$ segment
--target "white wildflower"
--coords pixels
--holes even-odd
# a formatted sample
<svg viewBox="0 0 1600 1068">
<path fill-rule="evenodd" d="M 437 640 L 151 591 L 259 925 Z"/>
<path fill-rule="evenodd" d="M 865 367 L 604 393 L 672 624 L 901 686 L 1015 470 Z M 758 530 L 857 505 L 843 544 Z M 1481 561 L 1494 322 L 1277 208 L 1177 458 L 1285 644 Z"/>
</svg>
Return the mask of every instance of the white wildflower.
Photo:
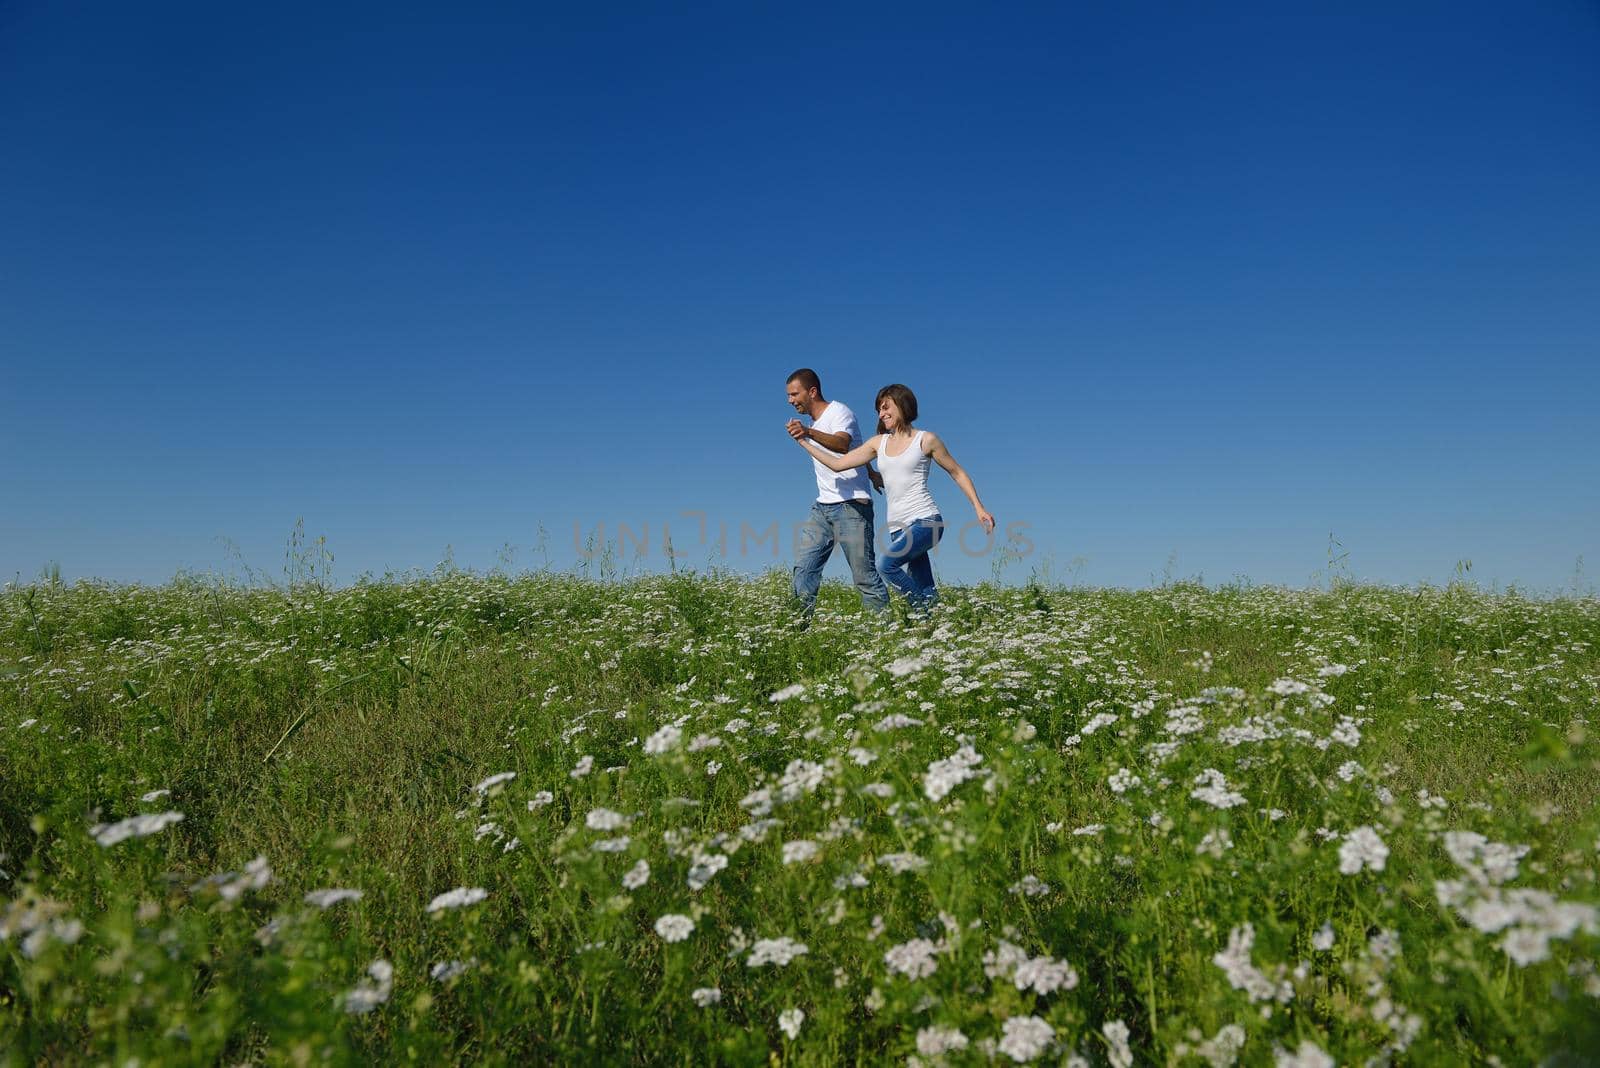
<svg viewBox="0 0 1600 1068">
<path fill-rule="evenodd" d="M 803 839 L 786 842 L 782 848 L 782 863 L 786 865 L 807 862 L 818 854 L 819 848 L 815 841 Z"/>
<path fill-rule="evenodd" d="M 704 1008 L 720 1003 L 722 999 L 722 993 L 719 987 L 700 987 L 691 992 L 691 998 L 697 1007 Z"/>
<path fill-rule="evenodd" d="M 966 1050 L 970 1041 L 960 1029 L 934 1026 L 919 1029 L 916 1035 L 916 1045 L 918 1053 L 927 1057 L 938 1057 L 944 1054 Z"/>
<path fill-rule="evenodd" d="M 492 775 L 482 780 L 474 786 L 474 792 L 481 797 L 488 796 L 490 791 L 500 792 L 496 788 L 516 778 L 517 772 L 509 771 Z"/>
<path fill-rule="evenodd" d="M 916 938 L 891 948 L 885 952 L 883 959 L 891 972 L 901 974 L 913 980 L 924 978 L 933 974 L 938 968 L 933 956 L 940 950 L 938 945 L 926 939 Z"/>
<path fill-rule="evenodd" d="M 1014 1016 L 1006 1020 L 1003 1026 L 1003 1035 L 997 1049 L 1017 1063 L 1024 1063 L 1035 1059 L 1047 1049 L 1054 1036 L 1054 1030 L 1048 1023 L 1036 1016 Z"/>
<path fill-rule="evenodd" d="M 893 853 L 879 856 L 876 863 L 880 866 L 887 867 L 895 874 L 903 874 L 909 872 L 918 872 L 927 868 L 930 862 L 924 858 L 914 853 Z"/>
<path fill-rule="evenodd" d="M 1314 1043 L 1309 1040 L 1303 1040 L 1296 1051 L 1292 1052 L 1280 1049 L 1276 1050 L 1274 1056 L 1275 1068 L 1336 1068 L 1335 1060 Z"/>
<path fill-rule="evenodd" d="M 460 887 L 443 893 L 432 899 L 425 909 L 429 913 L 437 913 L 445 910 L 468 907 L 481 902 L 487 898 L 488 890 L 481 888 Z"/>
<path fill-rule="evenodd" d="M 695 928 L 694 922 L 690 917 L 679 914 L 665 914 L 657 919 L 654 925 L 654 929 L 657 935 L 667 942 L 672 943 L 681 942 L 688 938 Z"/>
<path fill-rule="evenodd" d="M 1226 809 L 1246 803 L 1243 794 L 1228 790 L 1226 780 L 1222 773 L 1216 769 L 1206 768 L 1193 780 L 1197 788 L 1192 791 L 1189 796 L 1220 809 Z"/>
<path fill-rule="evenodd" d="M 344 995 L 344 1011 L 350 1014 L 366 1014 L 388 1000 L 392 989 L 393 967 L 388 961 L 380 959 L 374 961 L 366 971 L 371 982 L 362 982 Z"/>
<path fill-rule="evenodd" d="M 623 875 L 622 884 L 626 890 L 635 890 L 648 883 L 651 873 L 651 869 L 647 860 L 640 859 Z"/>
<path fill-rule="evenodd" d="M 1339 848 L 1339 871 L 1344 874 L 1357 874 L 1364 868 L 1383 871 L 1390 851 L 1372 827 L 1364 825 L 1349 832 Z"/>
<path fill-rule="evenodd" d="M 589 812 L 586 817 L 586 826 L 593 830 L 609 831 L 628 826 L 631 822 L 630 818 L 622 814 L 606 808 L 597 808 Z"/>
<path fill-rule="evenodd" d="M 430 978 L 436 982 L 445 983 L 463 974 L 478 963 L 477 958 L 473 957 L 466 961 L 454 960 L 439 962 L 430 967 Z"/>
<path fill-rule="evenodd" d="M 148 837 L 184 820 L 183 812 L 171 811 L 165 813 L 136 815 L 112 824 L 97 824 L 91 827 L 89 832 L 102 847 L 110 847 L 130 838 Z"/>
<path fill-rule="evenodd" d="M 1074 969 L 1064 962 L 1053 959 L 1048 956 L 1039 956 L 1024 961 L 1016 965 L 1012 980 L 1018 991 L 1025 991 L 1031 987 L 1042 996 L 1060 989 L 1074 990 L 1080 979 Z"/>
<path fill-rule="evenodd" d="M 791 1008 L 780 1014 L 778 1024 L 781 1031 L 791 1040 L 797 1039 L 806 1014 L 798 1008 Z"/>
<path fill-rule="evenodd" d="M 364 895 L 360 889 L 332 888 L 310 890 L 304 896 L 304 901 L 320 909 L 326 909 L 344 901 L 360 901 Z"/>
<path fill-rule="evenodd" d="M 697 892 L 706 886 L 713 876 L 728 866 L 728 859 L 725 854 L 717 853 L 710 854 L 696 853 L 687 877 L 687 882 L 690 889 Z"/>
<path fill-rule="evenodd" d="M 1109 788 L 1115 793 L 1120 795 L 1132 788 L 1142 785 L 1142 779 L 1125 767 L 1120 767 L 1107 780 Z"/>
<path fill-rule="evenodd" d="M 770 964 L 782 967 L 788 964 L 797 957 L 808 953 L 808 946 L 785 936 L 774 939 L 760 939 L 755 942 L 746 961 L 747 966 L 753 968 Z"/>
<path fill-rule="evenodd" d="M 1129 1042 L 1129 1029 L 1122 1020 L 1111 1020 L 1104 1024 L 1102 1031 L 1107 1043 L 1107 1059 L 1112 1068 L 1131 1068 L 1133 1057 Z"/>
<path fill-rule="evenodd" d="M 678 746 L 682 738 L 682 729 L 669 724 L 661 728 L 649 736 L 644 742 L 643 751 L 649 755 L 659 755 L 670 751 Z"/>
</svg>

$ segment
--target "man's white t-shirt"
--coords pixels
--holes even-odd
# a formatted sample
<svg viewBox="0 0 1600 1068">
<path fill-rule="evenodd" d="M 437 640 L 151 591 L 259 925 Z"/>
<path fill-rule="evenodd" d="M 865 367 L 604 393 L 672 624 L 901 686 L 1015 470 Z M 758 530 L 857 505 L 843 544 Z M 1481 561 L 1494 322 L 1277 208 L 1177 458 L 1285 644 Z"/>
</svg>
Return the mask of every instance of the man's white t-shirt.
<svg viewBox="0 0 1600 1068">
<path fill-rule="evenodd" d="M 854 499 L 871 499 L 870 481 L 863 466 L 844 473 L 835 472 L 813 458 L 817 482 L 819 503 L 837 503 Z M 849 434 L 849 449 L 857 448 L 862 442 L 856 418 L 851 410 L 840 401 L 830 401 L 821 415 L 813 421 L 813 429 L 828 434 Z M 812 442 L 819 448 L 829 451 L 819 443 Z"/>
</svg>

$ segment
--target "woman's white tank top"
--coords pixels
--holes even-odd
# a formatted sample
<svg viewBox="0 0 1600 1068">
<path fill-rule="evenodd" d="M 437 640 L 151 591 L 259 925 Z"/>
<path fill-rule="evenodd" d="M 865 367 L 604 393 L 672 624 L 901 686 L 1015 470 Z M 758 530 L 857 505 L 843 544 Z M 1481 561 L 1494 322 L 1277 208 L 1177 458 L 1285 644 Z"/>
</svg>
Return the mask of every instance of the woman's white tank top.
<svg viewBox="0 0 1600 1068">
<path fill-rule="evenodd" d="M 910 444 L 900 455 L 892 456 L 886 452 L 889 434 L 880 435 L 877 449 L 878 465 L 883 478 L 888 504 L 887 526 L 890 531 L 904 528 L 915 520 L 930 518 L 940 513 L 926 486 L 932 458 L 921 447 L 923 432 L 918 430 Z"/>
</svg>

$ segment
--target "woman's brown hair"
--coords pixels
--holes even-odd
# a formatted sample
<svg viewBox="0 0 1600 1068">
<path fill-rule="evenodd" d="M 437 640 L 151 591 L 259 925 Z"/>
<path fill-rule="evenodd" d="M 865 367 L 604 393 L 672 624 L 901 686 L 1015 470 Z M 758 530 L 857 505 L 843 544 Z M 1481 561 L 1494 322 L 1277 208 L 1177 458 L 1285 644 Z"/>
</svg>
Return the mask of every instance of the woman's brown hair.
<svg viewBox="0 0 1600 1068">
<path fill-rule="evenodd" d="M 900 412 L 902 422 L 905 428 L 909 429 L 917 418 L 918 412 L 916 397 L 910 388 L 902 384 L 897 383 L 883 386 L 878 392 L 874 402 L 875 412 L 881 405 L 886 396 L 894 401 Z M 888 432 L 880 418 L 877 424 L 877 433 L 882 434 Z"/>
</svg>

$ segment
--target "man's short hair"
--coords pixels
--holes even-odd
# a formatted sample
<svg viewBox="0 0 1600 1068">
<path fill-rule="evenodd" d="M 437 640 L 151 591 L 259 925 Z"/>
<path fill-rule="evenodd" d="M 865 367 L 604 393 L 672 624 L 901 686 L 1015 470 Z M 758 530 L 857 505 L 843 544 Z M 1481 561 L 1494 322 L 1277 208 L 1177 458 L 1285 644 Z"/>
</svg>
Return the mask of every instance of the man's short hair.
<svg viewBox="0 0 1600 1068">
<path fill-rule="evenodd" d="M 796 370 L 786 379 L 786 383 L 798 380 L 803 389 L 816 388 L 821 395 L 821 382 L 815 371 L 809 368 L 801 368 Z"/>
</svg>

